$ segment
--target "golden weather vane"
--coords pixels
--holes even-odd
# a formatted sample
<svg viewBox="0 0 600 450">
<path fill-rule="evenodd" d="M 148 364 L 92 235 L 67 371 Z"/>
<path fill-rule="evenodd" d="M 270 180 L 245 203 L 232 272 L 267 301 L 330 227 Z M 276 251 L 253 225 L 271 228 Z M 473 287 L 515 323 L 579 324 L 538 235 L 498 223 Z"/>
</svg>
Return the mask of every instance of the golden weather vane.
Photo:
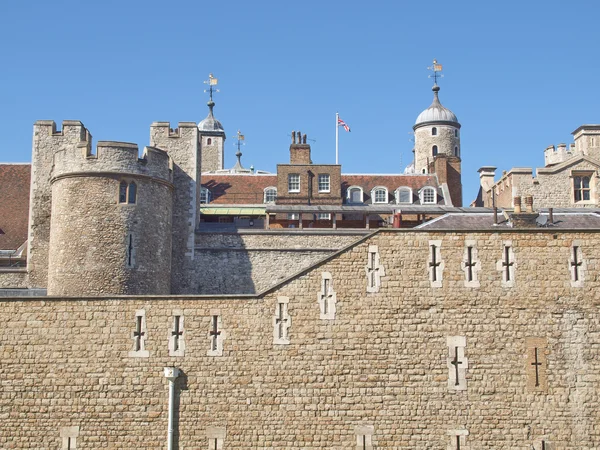
<svg viewBox="0 0 600 450">
<path fill-rule="evenodd" d="M 434 79 L 434 84 L 437 85 L 437 79 L 439 78 L 443 78 L 444 74 L 441 74 L 442 68 L 442 64 L 439 64 L 435 58 L 432 65 L 427 68 L 433 72 L 429 77 Z"/>
<path fill-rule="evenodd" d="M 209 74 L 209 79 L 203 82 L 203 83 L 208 85 L 209 87 L 210 88 L 204 90 L 204 92 L 209 92 L 210 98 L 211 103 L 213 99 L 213 92 L 220 92 L 219 89 L 214 88 L 215 85 L 216 87 L 218 83 L 218 79 L 214 77 L 212 73 Z"/>
</svg>

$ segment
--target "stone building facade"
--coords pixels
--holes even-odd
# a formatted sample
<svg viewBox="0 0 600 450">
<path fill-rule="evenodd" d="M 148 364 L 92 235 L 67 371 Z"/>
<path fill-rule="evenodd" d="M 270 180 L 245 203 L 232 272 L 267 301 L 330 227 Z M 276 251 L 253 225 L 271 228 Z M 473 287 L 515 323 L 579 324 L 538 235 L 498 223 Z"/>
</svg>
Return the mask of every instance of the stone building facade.
<svg viewBox="0 0 600 450">
<path fill-rule="evenodd" d="M 537 169 L 534 177 L 532 168 L 515 168 L 503 173 L 499 180 L 494 181 L 496 168 L 488 165 L 479 169 L 481 184 L 480 192 L 474 203 L 475 206 L 496 206 L 506 208 L 513 207 L 513 197 L 533 195 L 536 208 L 566 208 L 573 207 L 596 208 L 600 203 L 600 180 L 598 173 L 600 166 L 600 125 L 582 125 L 573 132 L 575 142 L 570 145 L 568 151 L 566 143 L 547 147 L 544 152 L 545 167 Z"/>
<path fill-rule="evenodd" d="M 166 446 L 168 387 L 162 367 L 178 367 L 182 372 L 175 382 L 176 448 L 427 449 L 431 448 L 594 449 L 600 445 L 596 407 L 599 400 L 600 346 L 598 218 L 591 217 L 596 229 L 516 229 L 480 224 L 481 230 L 382 230 L 365 237 L 259 295 L 233 296 L 137 296 L 6 298 L 0 300 L 3 396 L 0 400 L 0 445 L 4 448 L 70 448 L 130 448 L 161 448 Z M 577 256 L 579 283 L 574 280 L 573 248 L 580 249 Z M 502 262 L 509 248 L 508 274 Z M 175 332 L 179 350 L 172 351 Z M 333 314 L 323 315 L 324 303 Z"/>
<path fill-rule="evenodd" d="M 529 201 L 527 213 L 458 208 L 461 195 L 460 125 L 452 112 L 442 107 L 434 88 L 434 102 L 415 124 L 415 173 L 400 175 L 342 175 L 339 165 L 313 165 L 306 142 L 292 142 L 290 160 L 276 175 L 254 176 L 258 192 L 276 186 L 284 203 L 278 207 L 317 208 L 313 211 L 391 211 L 399 206 L 416 217 L 410 228 L 354 229 L 202 230 L 204 153 L 211 159 L 209 172 L 221 171 L 224 131 L 211 112 L 203 124 L 155 122 L 150 127 L 150 144 L 140 155 L 136 144 L 100 140 L 94 149 L 89 131 L 79 121 L 64 121 L 60 131 L 52 120 L 35 123 L 28 221 L 9 226 L 11 251 L 27 251 L 27 266 L 0 267 L 0 448 L 74 449 L 79 448 L 166 448 L 169 410 L 173 418 L 173 449 L 434 449 L 599 449 L 600 427 L 597 410 L 600 394 L 600 215 L 593 209 L 559 212 L 541 228 Z M 578 176 L 594 161 L 595 130 L 577 132 L 587 143 L 575 159 L 553 160 L 548 174 Z M 228 179 L 212 174 L 213 188 L 227 198 Z M 330 192 L 318 192 L 318 174 L 329 174 Z M 301 174 L 298 192 L 290 192 L 290 174 Z M 18 244 L 19 233 L 29 227 L 26 243 Z M 253 175 L 230 174 L 240 184 Z M 492 189 L 488 168 L 481 176 Z"/>
</svg>

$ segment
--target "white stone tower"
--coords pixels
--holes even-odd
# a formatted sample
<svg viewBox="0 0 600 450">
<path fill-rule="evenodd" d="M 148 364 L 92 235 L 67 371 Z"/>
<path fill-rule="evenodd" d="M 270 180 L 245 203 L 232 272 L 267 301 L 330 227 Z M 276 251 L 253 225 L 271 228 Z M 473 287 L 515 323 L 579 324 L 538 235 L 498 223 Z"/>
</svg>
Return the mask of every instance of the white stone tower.
<svg viewBox="0 0 600 450">
<path fill-rule="evenodd" d="M 460 159 L 461 152 L 460 139 L 460 130 L 461 126 L 455 114 L 440 103 L 439 98 L 439 92 L 440 88 L 437 84 L 438 73 L 442 68 L 435 60 L 432 69 L 435 82 L 433 87 L 434 97 L 432 104 L 419 115 L 413 127 L 415 144 L 414 149 L 414 167 L 416 173 L 429 173 L 430 165 L 438 155 L 443 155 Z"/>
<path fill-rule="evenodd" d="M 215 105 L 213 98 L 213 92 L 219 92 L 213 87 L 217 85 L 217 79 L 210 73 L 209 78 L 205 83 L 209 85 L 210 100 L 207 104 L 209 108 L 208 116 L 198 124 L 199 136 L 199 145 L 201 157 L 201 171 L 206 172 L 220 170 L 224 169 L 224 147 L 226 136 L 222 124 L 213 116 L 213 109 Z"/>
</svg>

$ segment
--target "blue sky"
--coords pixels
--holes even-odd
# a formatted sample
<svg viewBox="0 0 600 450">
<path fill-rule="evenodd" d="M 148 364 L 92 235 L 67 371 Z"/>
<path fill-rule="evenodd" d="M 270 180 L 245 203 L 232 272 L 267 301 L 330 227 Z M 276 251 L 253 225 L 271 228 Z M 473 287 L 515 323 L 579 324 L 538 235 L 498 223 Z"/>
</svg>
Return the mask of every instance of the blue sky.
<svg viewBox="0 0 600 450">
<path fill-rule="evenodd" d="M 289 161 L 290 130 L 300 130 L 312 140 L 314 163 L 335 163 L 335 111 L 353 128 L 351 133 L 340 132 L 340 159 L 345 173 L 400 173 L 412 160 L 411 128 L 418 114 L 432 102 L 431 84 L 426 68 L 434 57 L 445 66 L 439 98 L 461 121 L 464 199 L 466 205 L 475 197 L 479 185 L 477 168 L 494 164 L 500 171 L 516 167 L 542 167 L 545 146 L 571 141 L 571 132 L 583 123 L 600 123 L 600 104 L 597 91 L 600 2 L 594 1 L 459 1 L 455 2 L 355 1 L 179 1 L 30 1 L 3 2 L 0 13 L 0 162 L 30 162 L 32 126 L 36 119 L 81 119 L 95 140 L 116 140 L 148 145 L 149 125 L 154 121 L 200 121 L 208 114 L 203 82 L 211 71 L 220 81 L 214 113 L 227 130 L 226 167 L 235 164 L 234 136 L 238 128 L 247 136 L 242 161 L 246 167 L 275 171 L 277 164 Z"/>
</svg>

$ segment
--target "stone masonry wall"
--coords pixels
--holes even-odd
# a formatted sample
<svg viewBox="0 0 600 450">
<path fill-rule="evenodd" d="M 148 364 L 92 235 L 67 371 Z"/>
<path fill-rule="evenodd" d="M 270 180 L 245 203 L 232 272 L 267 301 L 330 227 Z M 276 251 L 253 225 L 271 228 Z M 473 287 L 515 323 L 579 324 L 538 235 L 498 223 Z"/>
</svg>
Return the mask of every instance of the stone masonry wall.
<svg viewBox="0 0 600 450">
<path fill-rule="evenodd" d="M 196 264 L 192 277 L 192 294 L 251 294 L 261 292 L 362 237 L 366 233 L 348 233 L 282 232 L 271 232 L 239 233 L 199 233 L 196 238 Z"/>
<path fill-rule="evenodd" d="M 199 221 L 201 162 L 198 158 L 198 128 L 194 122 L 180 122 L 174 131 L 168 122 L 155 122 L 151 125 L 150 134 L 150 145 L 160 149 L 166 151 L 173 161 L 173 181 L 174 187 L 172 230 L 172 260 L 171 285 L 173 293 L 189 292 L 189 280 L 187 276 L 194 264 L 194 234 L 196 226 Z"/>
<path fill-rule="evenodd" d="M 162 367 L 175 366 L 184 372 L 177 380 L 175 435 L 180 448 L 210 448 L 208 438 L 220 427 L 224 449 L 358 449 L 364 432 L 375 449 L 453 449 L 459 435 L 462 449 L 539 449 L 543 439 L 547 448 L 583 450 L 600 448 L 597 406 L 600 399 L 600 317 L 599 308 L 600 241 L 598 233 L 574 233 L 551 230 L 453 233 L 383 230 L 261 297 L 149 297 L 0 299 L 0 379 L 0 448 L 61 448 L 60 428 L 78 426 L 77 448 L 165 448 L 168 387 Z M 569 274 L 570 249 L 576 241 L 586 262 L 583 287 L 572 287 Z M 326 272 L 336 297 L 335 318 L 321 319 L 318 301 Z M 459 391 L 448 381 L 453 372 L 448 345 L 462 345 L 465 378 Z M 169 356 L 168 341 L 172 333 L 174 315 L 184 315 L 184 356 Z M 145 357 L 132 357 L 136 316 L 142 310 L 146 314 Z M 464 257 L 466 244 L 476 247 L 478 283 L 465 286 Z M 497 266 L 508 242 L 514 255 L 514 283 L 507 287 Z M 382 276 L 378 288 L 367 294 L 367 271 L 371 251 L 378 254 L 376 266 Z M 222 356 L 211 356 L 212 316 L 219 316 Z M 436 282 L 430 281 L 431 242 L 437 244 L 442 268 Z M 273 332 L 280 301 L 283 306 L 287 345 Z M 534 345 L 541 366 L 531 366 Z M 535 367 L 539 367 L 539 387 L 532 382 Z"/>
<path fill-rule="evenodd" d="M 519 195 L 523 196 L 530 195 L 534 196 L 534 208 L 543 208 L 552 207 L 556 208 L 577 207 L 595 207 L 599 204 L 598 199 L 600 192 L 600 178 L 597 174 L 598 167 L 584 160 L 555 173 L 544 173 L 544 171 L 539 169 L 536 177 L 532 178 L 527 175 L 513 175 L 513 195 Z M 576 203 L 574 201 L 572 171 L 579 171 L 593 173 L 596 175 L 591 179 L 593 184 L 591 194 L 593 201 Z"/>
<path fill-rule="evenodd" d="M 51 212 L 51 189 L 50 180 L 52 175 L 55 153 L 82 145 L 84 147 L 79 147 L 83 153 L 91 141 L 91 136 L 80 121 L 63 121 L 61 131 L 57 131 L 56 123 L 52 121 L 38 121 L 34 124 L 29 221 L 28 244 L 28 269 L 32 287 L 46 288 L 47 284 Z"/>
<path fill-rule="evenodd" d="M 10 271 L 6 270 L 0 270 L 0 288 L 24 288 L 28 287 L 28 275 L 24 269 L 19 270 Z"/>
<path fill-rule="evenodd" d="M 422 173 L 422 169 L 428 169 L 428 163 L 433 161 L 432 149 L 434 145 L 438 145 L 438 154 L 444 154 L 448 156 L 454 156 L 454 148 L 457 147 L 459 152 L 457 156 L 461 156 L 460 135 L 456 138 L 454 133 L 457 128 L 448 125 L 433 124 L 418 128 L 415 132 L 415 169 L 417 173 Z M 437 135 L 433 136 L 432 131 L 433 127 L 437 128 Z"/>
</svg>

